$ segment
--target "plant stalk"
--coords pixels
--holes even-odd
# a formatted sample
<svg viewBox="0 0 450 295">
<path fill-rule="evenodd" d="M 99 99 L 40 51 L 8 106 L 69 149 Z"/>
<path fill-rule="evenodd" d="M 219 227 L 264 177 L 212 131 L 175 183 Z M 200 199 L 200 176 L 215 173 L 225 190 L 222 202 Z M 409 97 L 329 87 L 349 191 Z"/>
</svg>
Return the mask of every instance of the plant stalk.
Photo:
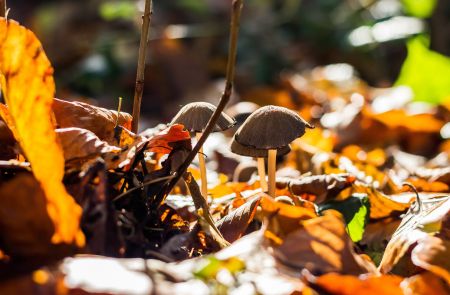
<svg viewBox="0 0 450 295">
<path fill-rule="evenodd" d="M 6 13 L 7 9 L 6 0 L 0 0 L 0 17 L 6 17 Z"/>
<path fill-rule="evenodd" d="M 149 29 L 151 21 L 151 16 L 153 13 L 153 5 L 152 0 L 146 0 L 145 3 L 144 15 L 142 17 L 142 25 L 140 43 L 137 69 L 135 89 L 133 103 L 132 118 L 132 130 L 134 133 L 138 133 L 141 105 L 144 87 L 144 76 L 146 60 L 147 44 L 148 43 Z"/>
<path fill-rule="evenodd" d="M 225 89 L 218 105 L 215 111 L 208 122 L 204 131 L 197 143 L 177 170 L 174 178 L 170 180 L 170 181 L 164 190 L 164 195 L 168 194 L 173 188 L 186 171 L 189 166 L 203 145 L 210 133 L 211 133 L 221 114 L 231 97 L 235 71 L 235 66 L 237 51 L 238 32 L 239 32 L 240 17 L 243 4 L 243 0 L 233 0 L 232 7 L 232 11 L 231 26 L 229 44 L 228 60 L 227 64 Z"/>
</svg>

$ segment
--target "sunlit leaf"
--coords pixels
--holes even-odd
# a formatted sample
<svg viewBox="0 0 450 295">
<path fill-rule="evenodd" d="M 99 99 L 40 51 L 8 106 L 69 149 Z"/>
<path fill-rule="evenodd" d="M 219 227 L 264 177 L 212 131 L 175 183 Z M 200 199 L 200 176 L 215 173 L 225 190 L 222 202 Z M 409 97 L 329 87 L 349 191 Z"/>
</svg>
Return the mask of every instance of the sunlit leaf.
<svg viewBox="0 0 450 295">
<path fill-rule="evenodd" d="M 327 210 L 324 216 L 308 219 L 301 222 L 297 229 L 292 231 L 278 241 L 271 239 L 266 235 L 266 239 L 271 242 L 270 244 L 274 249 L 275 256 L 279 261 L 285 265 L 295 269 L 301 269 L 305 268 L 314 273 L 338 272 L 344 274 L 350 274 L 377 273 L 374 264 L 353 252 L 353 244 L 345 229 L 345 225 L 339 213 L 333 210 Z"/>
<path fill-rule="evenodd" d="M 388 275 L 378 276 L 361 277 L 346 275 L 341 275 L 334 273 L 330 273 L 318 277 L 314 284 L 327 292 L 327 294 L 334 295 L 353 295 L 357 294 L 374 295 L 386 294 L 387 295 L 404 295 L 400 286 L 402 278 L 398 276 L 392 276 Z"/>
<path fill-rule="evenodd" d="M 410 15 L 421 18 L 427 18 L 431 16 L 438 2 L 438 0 L 401 0 L 401 1 L 406 12 Z"/>
<path fill-rule="evenodd" d="M 414 93 L 414 99 L 418 101 L 423 101 L 433 103 L 438 103 L 443 101 L 450 96 L 450 58 L 428 49 L 429 41 L 424 37 L 415 37 L 407 42 L 408 55 L 401 69 L 400 75 L 394 85 L 405 85 L 411 87 Z M 427 0 L 409 0 L 408 3 L 417 2 L 423 2 Z"/>
<path fill-rule="evenodd" d="M 80 246 L 84 244 L 84 237 L 79 228 L 79 221 L 81 214 L 81 209 L 66 191 L 62 183 L 64 172 L 64 159 L 63 152 L 54 129 L 52 106 L 55 89 L 53 77 L 53 69 L 45 54 L 39 41 L 33 33 L 15 22 L 0 18 L 0 61 L 1 87 L 22 149 L 31 164 L 33 172 L 45 192 L 47 200 L 47 210 L 55 226 L 55 232 L 52 238 L 53 243 L 71 243 L 75 241 Z"/>
</svg>

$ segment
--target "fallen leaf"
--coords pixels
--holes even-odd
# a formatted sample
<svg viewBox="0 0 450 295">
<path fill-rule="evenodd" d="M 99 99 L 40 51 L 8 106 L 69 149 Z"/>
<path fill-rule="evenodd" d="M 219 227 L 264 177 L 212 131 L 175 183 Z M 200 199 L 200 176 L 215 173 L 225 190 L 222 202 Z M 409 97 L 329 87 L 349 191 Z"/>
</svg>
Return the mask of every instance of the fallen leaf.
<svg viewBox="0 0 450 295">
<path fill-rule="evenodd" d="M 79 159 L 96 156 L 106 153 L 117 153 L 122 150 L 118 147 L 109 145 L 105 142 L 100 140 L 95 134 L 85 129 L 72 127 L 68 128 L 56 129 L 56 133 L 57 133 L 61 143 L 64 153 L 65 160 L 67 161 L 75 159 Z"/>
<path fill-rule="evenodd" d="M 355 179 L 347 174 L 327 174 L 323 175 L 317 175 L 301 177 L 300 179 L 294 179 L 289 181 L 288 185 L 289 189 L 293 194 L 301 196 L 303 194 L 311 194 L 316 196 L 315 203 L 318 204 L 322 203 L 327 200 L 333 199 L 343 190 L 351 186 Z"/>
<path fill-rule="evenodd" d="M 444 197 L 426 200 L 422 200 L 421 202 L 415 204 L 422 204 L 419 206 L 411 207 L 407 213 L 403 218 L 402 222 L 398 228 L 387 246 L 380 264 L 379 269 L 382 273 L 386 273 L 392 270 L 392 269 L 406 253 L 411 246 L 420 240 L 426 238 L 429 234 L 433 234 L 439 232 L 442 224 L 442 220 L 450 210 L 450 198 L 447 196 Z"/>
<path fill-rule="evenodd" d="M 241 237 L 246 231 L 248 226 L 253 219 L 260 201 L 260 197 L 254 197 L 233 211 L 229 213 L 223 218 L 216 222 L 216 226 L 222 234 L 225 239 L 226 240 L 231 243 Z"/>
<path fill-rule="evenodd" d="M 302 221 L 317 217 L 317 214 L 314 209 L 289 205 L 281 202 L 277 202 L 273 199 L 267 196 L 262 196 L 261 202 L 262 212 L 264 216 L 270 220 L 266 234 L 268 235 L 276 241 L 281 241 L 286 235 L 299 228 Z"/>
<path fill-rule="evenodd" d="M 372 295 L 377 295 L 381 294 L 386 295 L 404 295 L 400 285 L 402 281 L 402 277 L 390 275 L 374 276 L 360 276 L 360 277 L 348 275 L 342 275 L 335 273 L 329 273 L 319 277 L 313 282 L 313 286 L 315 286 L 331 295 L 353 295 L 357 294 Z"/>
<path fill-rule="evenodd" d="M 71 102 L 55 98 L 53 101 L 52 107 L 56 120 L 58 128 L 76 127 L 89 130 L 98 136 L 102 140 L 111 145 L 118 145 L 117 141 L 115 138 L 115 133 L 116 121 L 119 125 L 131 130 L 132 117 L 128 113 L 120 112 L 118 115 L 117 111 L 109 110 L 104 108 L 93 106 L 89 104 L 81 102 Z"/>
<path fill-rule="evenodd" d="M 66 191 L 62 183 L 64 172 L 64 156 L 56 134 L 54 130 L 53 117 L 51 106 L 55 90 L 53 75 L 53 69 L 45 54 L 39 41 L 33 33 L 13 21 L 0 18 L 0 62 L 1 86 L 16 133 L 18 141 L 25 155 L 31 164 L 33 172 L 45 192 L 47 200 L 47 209 L 55 227 L 55 232 L 52 238 L 53 243 L 71 243 L 75 241 L 81 247 L 84 243 L 84 237 L 79 228 L 79 221 L 81 214 L 81 209 Z"/>
<path fill-rule="evenodd" d="M 2 205 L 0 208 L 0 225 L 1 239 L 0 248 L 11 256 L 34 256 L 47 254 L 50 244 L 51 237 L 54 233 L 54 225 L 48 215 L 46 208 L 46 199 L 43 191 L 40 185 L 33 176 L 24 173 L 16 176 L 10 181 L 3 184 L 0 188 L 0 201 Z"/>
<path fill-rule="evenodd" d="M 429 236 L 425 238 L 418 241 L 418 245 L 414 248 L 411 254 L 411 259 L 414 264 L 433 273 L 438 276 L 445 280 L 450 287 L 450 241 L 445 241 L 441 239 L 436 237 Z"/>
<path fill-rule="evenodd" d="M 157 133 L 149 138 L 148 150 L 157 153 L 168 154 L 171 152 L 172 148 L 170 144 L 174 142 L 186 140 L 190 140 L 190 136 L 189 131 L 185 130 L 183 124 L 174 124 Z"/>
<path fill-rule="evenodd" d="M 332 210 L 327 210 L 324 216 L 309 219 L 302 221 L 298 227 L 287 235 L 277 244 L 277 240 L 270 239 L 271 235 L 265 235 L 273 248 L 275 257 L 283 264 L 295 269 L 301 269 L 305 268 L 314 274 L 318 274 L 332 272 L 357 275 L 367 273 L 377 274 L 377 272 L 374 264 L 359 256 L 353 250 L 353 244 L 345 229 L 345 225 L 339 213 Z"/>
<path fill-rule="evenodd" d="M 444 282 L 441 278 L 429 272 L 424 272 L 417 275 L 407 278 L 403 280 L 400 286 L 405 295 L 431 295 L 429 294 L 438 295 L 446 295 L 450 293 L 450 289 L 449 285 Z"/>
</svg>

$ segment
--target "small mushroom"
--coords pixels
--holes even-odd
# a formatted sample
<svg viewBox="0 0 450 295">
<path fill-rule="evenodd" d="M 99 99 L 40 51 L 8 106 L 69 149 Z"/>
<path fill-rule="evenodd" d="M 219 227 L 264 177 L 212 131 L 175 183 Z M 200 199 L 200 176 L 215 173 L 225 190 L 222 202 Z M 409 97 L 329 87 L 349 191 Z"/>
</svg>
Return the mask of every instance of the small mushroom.
<svg viewBox="0 0 450 295">
<path fill-rule="evenodd" d="M 273 198 L 275 194 L 275 181 L 276 159 L 277 154 L 284 155 L 290 151 L 289 144 L 297 138 L 302 136 L 305 132 L 305 128 L 314 128 L 294 111 L 281 107 L 269 105 L 261 108 L 250 115 L 235 134 L 231 145 L 231 149 L 234 153 L 258 158 L 258 172 L 260 176 L 262 190 L 266 191 L 265 180 L 265 175 L 264 158 L 268 158 L 268 192 Z"/>
<path fill-rule="evenodd" d="M 172 120 L 170 124 L 183 124 L 188 131 L 196 134 L 197 141 L 200 138 L 209 120 L 216 109 L 215 105 L 205 102 L 193 102 L 183 106 Z M 205 158 L 203 152 L 203 148 L 201 148 L 198 155 L 201 180 L 201 193 L 206 200 L 207 194 L 207 179 L 205 162 Z M 224 113 L 222 112 L 212 132 L 222 131 L 232 127 L 236 123 L 233 119 Z"/>
</svg>

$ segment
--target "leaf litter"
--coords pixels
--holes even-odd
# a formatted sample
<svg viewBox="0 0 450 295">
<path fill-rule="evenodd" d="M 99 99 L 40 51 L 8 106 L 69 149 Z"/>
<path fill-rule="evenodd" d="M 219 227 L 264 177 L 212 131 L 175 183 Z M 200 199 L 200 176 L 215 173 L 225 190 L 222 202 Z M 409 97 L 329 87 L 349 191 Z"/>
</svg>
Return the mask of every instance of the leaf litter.
<svg viewBox="0 0 450 295">
<path fill-rule="evenodd" d="M 288 107 L 319 127 L 290 143 L 290 154 L 276 158 L 275 199 L 263 192 L 256 172 L 245 182 L 234 182 L 225 173 L 234 170 L 244 158 L 218 149 L 215 154 L 222 159 L 215 172 L 209 170 L 208 196 L 202 195 L 198 184 L 200 173 L 193 165 L 168 195 L 162 193 L 192 149 L 190 133 L 180 124 L 160 125 L 137 134 L 131 133 L 131 115 L 79 102 L 72 102 L 54 98 L 53 70 L 38 40 L 31 31 L 10 20 L 0 19 L 0 66 L 1 88 L 7 104 L 0 104 L 0 288 L 0 294 L 330 294 L 450 294 L 450 272 L 448 260 L 450 248 L 449 197 L 449 142 L 437 136 L 444 123 L 441 116 L 408 114 L 404 109 L 377 113 L 371 108 L 376 92 L 356 77 L 345 88 L 321 75 L 322 68 L 317 68 L 316 74 L 302 73 L 283 77 L 286 89 L 258 89 L 252 99 L 259 105 L 277 105 Z M 344 113 L 334 101 L 333 93 L 340 93 L 347 109 Z M 328 111 L 320 118 L 314 118 L 311 111 L 316 106 Z M 295 80 L 300 76 L 309 83 L 307 88 L 296 87 Z M 317 89 L 329 96 L 329 100 L 316 100 Z M 288 95 L 289 90 L 304 99 L 302 105 Z M 403 186 L 406 181 L 413 190 Z M 327 122 L 333 116 L 334 123 Z"/>
</svg>

